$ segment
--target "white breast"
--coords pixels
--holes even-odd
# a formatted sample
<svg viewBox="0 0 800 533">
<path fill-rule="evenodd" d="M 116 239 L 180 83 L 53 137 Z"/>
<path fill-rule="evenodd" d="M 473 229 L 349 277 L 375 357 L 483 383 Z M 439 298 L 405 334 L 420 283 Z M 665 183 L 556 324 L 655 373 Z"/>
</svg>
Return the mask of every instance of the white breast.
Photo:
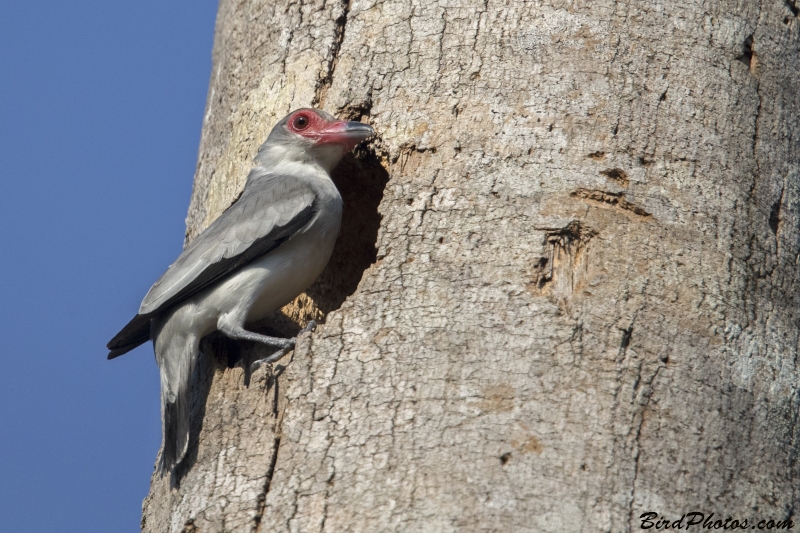
<svg viewBox="0 0 800 533">
<path fill-rule="evenodd" d="M 247 322 L 255 321 L 284 306 L 309 287 L 320 275 L 329 261 L 340 228 L 341 210 L 337 212 L 326 212 L 318 214 L 304 232 L 295 235 L 275 250 L 249 265 L 242 272 L 242 276 L 253 276 L 257 279 L 254 293 L 254 299 L 247 315 Z"/>
</svg>

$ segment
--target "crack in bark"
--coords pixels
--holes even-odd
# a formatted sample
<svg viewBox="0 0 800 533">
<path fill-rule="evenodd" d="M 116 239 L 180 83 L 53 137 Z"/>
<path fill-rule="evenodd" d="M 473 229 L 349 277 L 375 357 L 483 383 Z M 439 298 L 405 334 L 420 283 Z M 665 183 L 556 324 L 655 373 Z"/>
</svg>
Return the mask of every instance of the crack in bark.
<svg viewBox="0 0 800 533">
<path fill-rule="evenodd" d="M 789 430 L 789 436 L 791 444 L 789 449 L 787 470 L 791 473 L 795 470 L 797 462 L 797 451 L 798 447 L 797 440 L 798 412 L 798 407 L 800 404 L 800 400 L 798 397 L 798 391 L 793 391 L 790 403 L 792 415 Z M 795 508 L 797 500 L 797 483 L 792 483 L 792 500 L 787 509 L 787 516 L 790 521 L 794 518 Z"/>
<path fill-rule="evenodd" d="M 312 101 L 312 107 L 323 107 L 329 90 L 332 84 L 338 57 L 345 34 L 345 30 L 350 7 L 350 0 L 344 0 L 342 14 L 335 20 L 334 39 L 330 52 L 330 56 L 327 67 L 327 72 L 318 82 L 315 91 L 315 95 Z"/>
<path fill-rule="evenodd" d="M 266 499 L 269 492 L 276 468 L 281 439 L 282 424 L 284 419 L 283 412 L 279 411 L 279 375 L 273 374 L 271 380 L 267 380 L 267 387 L 272 381 L 273 393 L 273 415 L 275 416 L 274 429 L 274 437 L 272 445 L 270 463 L 266 473 L 265 480 L 262 489 L 257 498 L 257 507 L 256 514 L 253 519 L 254 523 L 252 529 L 252 533 L 259 533 L 266 506 Z"/>
<path fill-rule="evenodd" d="M 280 434 L 280 428 L 276 427 L 277 436 L 274 438 L 271 452 L 272 456 L 261 493 L 259 493 L 257 500 L 258 504 L 256 514 L 254 518 L 254 524 L 252 530 L 253 533 L 259 533 L 263 517 L 266 507 L 266 499 L 271 486 L 271 482 L 275 472 L 281 439 Z"/>
<path fill-rule="evenodd" d="M 646 400 L 644 405 L 634 413 L 634 418 L 639 418 L 634 439 L 634 443 L 635 449 L 634 453 L 633 478 L 631 482 L 631 490 L 629 504 L 629 524 L 632 524 L 634 520 L 634 514 L 636 483 L 639 472 L 639 466 L 641 454 L 641 445 L 640 443 L 642 430 L 644 423 L 644 414 L 648 407 L 653 394 L 652 388 L 652 384 L 663 366 L 663 363 L 657 367 L 649 380 L 645 382 L 645 386 L 649 387 L 649 392 L 643 394 Z M 637 378 L 638 380 L 641 376 L 641 366 Z M 635 395 L 633 400 L 635 403 Z"/>
<path fill-rule="evenodd" d="M 753 157 L 756 167 L 756 173 L 751 190 L 751 197 L 754 190 L 760 174 L 760 162 L 757 155 L 759 132 L 760 134 L 760 123 L 762 103 L 760 81 L 756 76 L 755 83 L 756 83 L 755 92 L 758 102 L 756 109 L 755 116 L 753 139 L 752 147 Z M 762 14 L 763 8 L 763 4 L 759 1 L 759 9 L 758 16 L 756 20 L 756 25 L 752 33 L 743 44 L 750 52 L 751 58 L 748 64 L 752 72 L 753 67 L 752 62 L 752 56 L 756 55 L 753 50 L 754 42 L 754 37 L 758 29 Z"/>
</svg>

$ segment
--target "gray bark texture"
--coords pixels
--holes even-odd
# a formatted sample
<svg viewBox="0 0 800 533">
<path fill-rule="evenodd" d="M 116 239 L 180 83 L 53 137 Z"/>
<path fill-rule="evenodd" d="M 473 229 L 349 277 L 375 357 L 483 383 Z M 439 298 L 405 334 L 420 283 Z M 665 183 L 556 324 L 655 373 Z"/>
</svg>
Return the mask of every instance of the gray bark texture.
<svg viewBox="0 0 800 533">
<path fill-rule="evenodd" d="M 260 328 L 290 336 L 313 317 L 323 322 L 313 334 L 302 336 L 293 354 L 250 375 L 247 362 L 265 354 L 260 348 L 214 336 L 206 339 L 194 387 L 192 443 L 185 468 L 171 479 L 154 476 L 141 523 L 144 532 L 619 532 L 640 530 L 640 514 L 651 511 L 675 519 L 691 511 L 749 520 L 796 518 L 800 469 L 797 464 L 800 218 L 800 20 L 793 0 L 306 0 L 220 0 L 213 69 L 187 230 L 190 241 L 237 198 L 259 144 L 277 120 L 296 107 L 311 106 L 373 125 L 379 135 L 342 162 L 334 177 L 346 201 L 342 232 L 327 271 L 313 287 Z"/>
</svg>

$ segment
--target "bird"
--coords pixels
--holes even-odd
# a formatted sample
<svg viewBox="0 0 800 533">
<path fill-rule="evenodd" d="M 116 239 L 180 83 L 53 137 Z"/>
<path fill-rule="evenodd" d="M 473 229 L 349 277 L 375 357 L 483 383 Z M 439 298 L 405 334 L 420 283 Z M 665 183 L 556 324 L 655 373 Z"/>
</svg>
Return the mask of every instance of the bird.
<svg viewBox="0 0 800 533">
<path fill-rule="evenodd" d="M 230 339 L 254 341 L 278 350 L 260 362 L 267 363 L 278 359 L 294 347 L 295 339 L 276 338 L 247 330 L 246 326 L 281 308 L 309 287 L 321 273 L 329 260 L 340 229 L 343 201 L 329 174 L 345 154 L 375 133 L 372 127 L 361 122 L 339 120 L 319 109 L 301 108 L 290 113 L 276 124 L 258 151 L 240 197 L 185 248 L 146 294 L 135 317 L 107 343 L 108 359 L 113 359 L 152 339 L 160 374 L 162 433 L 162 450 L 159 468 L 162 475 L 173 470 L 186 456 L 189 440 L 190 380 L 199 356 L 201 338 L 217 330 Z M 306 329 L 314 328 L 313 320 Z"/>
</svg>

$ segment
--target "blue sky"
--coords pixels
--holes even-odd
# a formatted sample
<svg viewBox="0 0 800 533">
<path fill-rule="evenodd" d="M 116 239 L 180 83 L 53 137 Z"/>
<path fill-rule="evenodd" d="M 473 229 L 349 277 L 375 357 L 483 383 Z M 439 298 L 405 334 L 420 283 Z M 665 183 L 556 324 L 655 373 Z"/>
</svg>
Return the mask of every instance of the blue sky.
<svg viewBox="0 0 800 533">
<path fill-rule="evenodd" d="M 104 345 L 134 314 L 145 292 L 181 250 L 210 72 L 216 0 L 187 0 L 122 2 L 41 0 L 0 2 L 0 244 L 0 342 L 2 357 L 0 380 L 0 521 L 3 532 L 138 532 L 142 500 L 146 495 L 160 437 L 158 370 L 149 344 L 109 363 Z"/>
</svg>

